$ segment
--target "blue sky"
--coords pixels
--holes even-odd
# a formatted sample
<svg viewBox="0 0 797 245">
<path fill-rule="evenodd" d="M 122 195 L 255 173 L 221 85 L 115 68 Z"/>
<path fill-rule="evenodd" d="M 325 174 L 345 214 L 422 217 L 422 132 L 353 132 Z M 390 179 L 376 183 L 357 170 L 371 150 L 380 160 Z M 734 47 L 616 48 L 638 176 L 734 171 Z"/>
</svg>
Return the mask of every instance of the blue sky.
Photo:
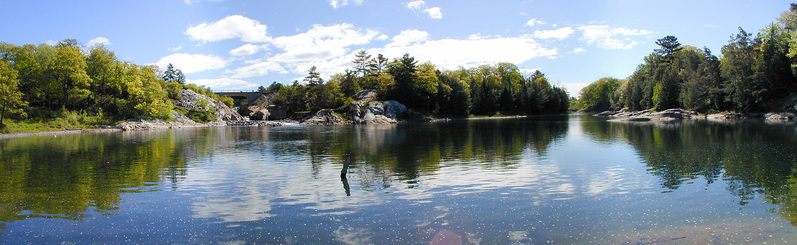
<svg viewBox="0 0 797 245">
<path fill-rule="evenodd" d="M 288 84 L 303 77 L 311 66 L 317 66 L 324 78 L 351 68 L 355 53 L 363 49 L 374 55 L 381 53 L 391 59 L 408 53 L 421 62 L 429 61 L 443 69 L 452 69 L 504 62 L 514 63 L 527 75 L 539 68 L 552 83 L 566 87 L 573 97 L 585 85 L 602 77 L 626 78 L 656 46 L 654 40 L 669 35 L 676 36 L 682 44 L 710 48 L 717 56 L 739 26 L 755 34 L 789 8 L 789 1 L 678 1 L 561 1 L 525 0 L 521 1 L 423 0 L 388 1 L 384 0 L 218 0 L 38 1 L 4 0 L 0 13 L 0 41 L 19 45 L 48 43 L 71 38 L 87 46 L 97 42 L 103 43 L 121 59 L 139 64 L 155 64 L 163 67 L 170 62 L 183 71 L 190 82 L 205 85 L 215 90 L 252 90 L 275 81 Z"/>
</svg>

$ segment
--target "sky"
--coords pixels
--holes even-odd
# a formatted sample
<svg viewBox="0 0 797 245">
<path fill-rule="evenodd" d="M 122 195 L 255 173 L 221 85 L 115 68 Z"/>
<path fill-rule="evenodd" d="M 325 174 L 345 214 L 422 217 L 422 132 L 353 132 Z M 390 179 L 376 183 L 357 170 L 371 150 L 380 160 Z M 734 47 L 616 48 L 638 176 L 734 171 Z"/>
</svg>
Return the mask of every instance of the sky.
<svg viewBox="0 0 797 245">
<path fill-rule="evenodd" d="M 353 67 L 354 54 L 363 49 L 373 56 L 381 54 L 392 60 L 408 53 L 421 63 L 430 62 L 445 71 L 501 62 L 515 63 L 526 77 L 538 69 L 544 73 L 552 84 L 565 87 L 572 97 L 584 86 L 603 77 L 627 78 L 656 47 L 655 40 L 671 34 L 684 45 L 708 48 L 721 57 L 721 48 L 740 27 L 753 33 L 776 21 L 778 16 L 789 8 L 790 1 L 760 0 L 651 1 L 643 0 L 588 1 L 558 0 L 477 1 L 473 0 L 162 0 L 58 0 L 48 1 L 26 0 L 4 0 L 0 12 L 0 42 L 15 44 L 52 44 L 65 39 L 75 39 L 86 47 L 101 43 L 123 60 L 142 65 L 153 64 L 164 69 L 169 62 L 183 71 L 189 82 L 209 87 L 214 90 L 253 90 L 276 82 L 289 84 L 304 77 L 311 66 L 316 66 L 323 79 Z"/>
</svg>

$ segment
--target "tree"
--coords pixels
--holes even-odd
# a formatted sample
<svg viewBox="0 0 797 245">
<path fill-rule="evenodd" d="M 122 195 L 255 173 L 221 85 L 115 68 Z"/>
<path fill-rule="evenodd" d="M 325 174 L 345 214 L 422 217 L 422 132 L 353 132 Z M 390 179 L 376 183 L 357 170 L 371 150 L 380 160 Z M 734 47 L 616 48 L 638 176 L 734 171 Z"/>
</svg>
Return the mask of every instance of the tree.
<svg viewBox="0 0 797 245">
<path fill-rule="evenodd" d="M 23 95 L 18 86 L 19 82 L 17 78 L 18 73 L 13 67 L 12 63 L 5 61 L 0 61 L 0 128 L 5 128 L 4 120 L 7 114 L 20 114 L 25 115 L 25 114 L 21 107 L 28 103 L 21 99 Z"/>
<path fill-rule="evenodd" d="M 167 82 L 176 82 L 180 84 L 184 84 L 186 79 L 183 73 L 180 69 L 175 69 L 172 63 L 167 64 L 167 70 L 163 73 L 162 79 Z"/>
<path fill-rule="evenodd" d="M 581 90 L 579 96 L 579 110 L 590 111 L 602 111 L 612 109 L 611 97 L 620 85 L 620 81 L 618 79 L 609 77 L 604 77 L 588 85 Z"/>
<path fill-rule="evenodd" d="M 68 39 L 58 43 L 56 56 L 51 70 L 57 86 L 61 88 L 61 96 L 60 101 L 63 108 L 69 108 L 83 106 L 86 98 L 90 95 L 90 91 L 88 90 L 91 79 L 86 73 L 87 64 L 85 59 L 76 40 L 72 39 Z"/>
<path fill-rule="evenodd" d="M 346 69 L 343 74 L 338 74 L 331 79 L 339 83 L 340 89 L 344 96 L 349 97 L 353 96 L 362 89 L 356 77 L 356 72 Z"/>
<path fill-rule="evenodd" d="M 720 62 L 720 72 L 721 72 L 723 91 L 726 96 L 725 100 L 731 103 L 732 108 L 738 111 L 749 111 L 758 110 L 755 105 L 763 99 L 762 95 L 753 80 L 754 71 L 752 65 L 755 61 L 756 52 L 754 46 L 754 41 L 751 34 L 745 31 L 740 26 L 739 33 L 732 37 L 728 44 L 722 47 L 723 56 Z"/>
<path fill-rule="evenodd" d="M 355 60 L 353 62 L 355 65 L 354 69 L 355 67 L 354 73 L 360 73 L 361 77 L 365 77 L 369 71 L 369 60 L 371 59 L 371 55 L 370 55 L 363 49 L 358 52 L 355 56 Z"/>
<path fill-rule="evenodd" d="M 388 59 L 381 54 L 377 54 L 379 55 L 375 58 L 372 58 L 368 64 L 368 67 L 370 71 L 370 74 L 379 75 L 387 69 Z"/>
<path fill-rule="evenodd" d="M 404 54 L 402 58 L 396 59 L 388 64 L 388 73 L 393 76 L 395 83 L 390 92 L 390 98 L 400 101 L 411 107 L 416 106 L 414 105 L 416 95 L 413 90 L 417 68 L 416 67 L 417 61 L 408 54 Z"/>
<path fill-rule="evenodd" d="M 107 105 L 115 93 L 113 74 L 113 70 L 117 67 L 116 63 L 117 59 L 114 53 L 106 49 L 104 45 L 99 44 L 96 46 L 92 47 L 87 58 L 87 62 L 86 74 L 90 77 L 92 82 L 89 89 L 92 93 L 91 99 L 92 101 L 92 107 L 96 109 L 102 108 L 102 106 Z"/>
<path fill-rule="evenodd" d="M 655 43 L 661 47 L 661 48 L 653 50 L 658 54 L 662 56 L 667 63 L 671 63 L 673 58 L 674 53 L 682 49 L 680 48 L 681 44 L 677 40 L 677 38 L 673 36 L 665 36 L 664 38 L 658 39 Z"/>
<path fill-rule="evenodd" d="M 324 80 L 320 77 L 320 73 L 317 72 L 317 68 L 316 66 L 312 66 L 308 71 L 308 75 L 302 80 L 308 82 L 308 85 L 312 86 L 319 85 L 323 84 Z"/>
</svg>

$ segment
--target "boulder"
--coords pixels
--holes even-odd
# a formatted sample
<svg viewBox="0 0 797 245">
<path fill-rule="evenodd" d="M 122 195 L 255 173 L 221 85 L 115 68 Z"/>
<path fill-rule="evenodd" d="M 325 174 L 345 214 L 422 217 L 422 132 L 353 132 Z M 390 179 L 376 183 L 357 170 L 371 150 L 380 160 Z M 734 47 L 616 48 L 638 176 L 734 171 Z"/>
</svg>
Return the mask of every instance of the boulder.
<svg viewBox="0 0 797 245">
<path fill-rule="evenodd" d="M 322 109 L 317 112 L 311 116 L 303 119 L 300 123 L 304 125 L 346 125 L 351 123 L 338 115 L 332 110 L 330 109 Z"/>
<path fill-rule="evenodd" d="M 268 115 L 268 120 L 280 120 L 288 118 L 287 113 L 287 107 L 285 106 L 270 105 L 266 108 L 270 113 L 269 117 Z"/>
<path fill-rule="evenodd" d="M 765 116 L 766 120 L 775 121 L 786 121 L 793 120 L 797 117 L 797 113 L 791 112 L 782 112 L 776 113 L 772 112 L 770 113 L 766 113 Z"/>
<path fill-rule="evenodd" d="M 390 124 L 397 123 L 397 117 L 407 109 L 405 105 L 393 100 L 387 101 L 375 101 L 367 102 L 362 100 L 351 103 L 342 109 L 344 111 L 353 123 L 360 124 Z"/>
<path fill-rule="evenodd" d="M 270 114 L 268 110 L 264 108 L 262 108 L 250 114 L 249 118 L 251 119 L 249 120 L 266 120 L 269 118 Z"/>
<path fill-rule="evenodd" d="M 755 115 L 749 114 L 736 113 L 728 112 L 724 112 L 720 113 L 710 114 L 705 117 L 709 120 L 715 121 L 736 120 L 752 119 L 755 118 Z"/>
</svg>

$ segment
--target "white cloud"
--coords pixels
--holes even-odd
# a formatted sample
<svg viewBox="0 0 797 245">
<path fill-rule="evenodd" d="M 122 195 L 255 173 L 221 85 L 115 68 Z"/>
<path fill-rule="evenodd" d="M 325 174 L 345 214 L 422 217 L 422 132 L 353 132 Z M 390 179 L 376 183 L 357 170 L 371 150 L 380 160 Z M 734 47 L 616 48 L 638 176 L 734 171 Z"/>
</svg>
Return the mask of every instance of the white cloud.
<svg viewBox="0 0 797 245">
<path fill-rule="evenodd" d="M 214 90 L 252 90 L 256 89 L 260 85 L 246 81 L 238 79 L 228 78 L 219 78 L 215 79 L 201 79 L 193 80 L 189 79 L 186 83 L 191 83 L 208 87 Z"/>
<path fill-rule="evenodd" d="M 256 45 L 249 43 L 251 44 L 246 44 L 232 50 L 228 52 L 234 56 L 245 56 L 252 55 L 258 52 L 262 49 L 267 49 L 263 46 Z"/>
<path fill-rule="evenodd" d="M 330 0 L 329 3 L 332 7 L 337 9 L 337 8 L 348 5 L 350 2 L 354 2 L 357 5 L 361 5 L 363 1 L 364 0 L 355 0 L 351 1 L 347 0 Z"/>
<path fill-rule="evenodd" d="M 423 0 L 415 0 L 405 4 L 406 7 L 411 10 L 418 11 L 424 8 L 423 12 L 427 13 L 431 18 L 436 19 L 442 19 L 442 13 L 440 8 L 439 7 L 435 7 L 423 8 L 426 6 L 426 2 Z"/>
<path fill-rule="evenodd" d="M 97 44 L 102 44 L 106 46 L 112 45 L 108 38 L 102 37 L 97 37 L 95 38 L 90 40 L 84 44 L 88 47 L 91 47 Z"/>
<path fill-rule="evenodd" d="M 393 38 L 391 43 L 386 46 L 391 47 L 396 47 L 407 46 L 414 43 L 423 41 L 427 40 L 429 35 L 426 31 L 422 31 L 415 29 L 408 30 L 404 30 L 398 35 Z"/>
<path fill-rule="evenodd" d="M 354 28 L 352 24 L 345 23 L 328 26 L 315 25 L 310 31 L 291 36 L 285 36 L 274 38 L 272 43 L 274 47 L 284 50 L 285 51 L 271 58 L 272 61 L 281 62 L 317 61 L 329 59 L 345 55 L 349 46 L 368 44 L 374 39 L 385 38 L 379 32 L 371 30 L 362 31 Z"/>
<path fill-rule="evenodd" d="M 174 52 L 178 51 L 183 49 L 183 45 L 182 47 L 181 45 L 176 47 L 170 48 L 168 48 L 169 51 Z"/>
<path fill-rule="evenodd" d="M 406 4 L 407 8 L 414 10 L 419 10 L 425 5 L 425 1 L 423 0 L 417 0 L 409 2 Z"/>
<path fill-rule="evenodd" d="M 537 38 L 546 39 L 557 39 L 562 40 L 567 38 L 575 32 L 575 30 L 571 27 L 563 27 L 565 28 L 561 28 L 553 30 L 538 30 L 533 33 L 533 36 Z"/>
<path fill-rule="evenodd" d="M 239 38 L 245 42 L 266 42 L 272 40 L 267 34 L 267 26 L 255 20 L 239 15 L 232 15 L 213 23 L 204 23 L 188 28 L 186 32 L 192 39 L 206 42 L 211 41 L 217 41 L 235 38 Z"/>
<path fill-rule="evenodd" d="M 526 22 L 527 27 L 528 26 L 533 26 L 531 27 L 538 25 L 543 25 L 547 23 L 541 20 L 535 19 L 537 18 L 533 18 Z"/>
<path fill-rule="evenodd" d="M 432 7 L 424 10 L 424 12 L 428 13 L 431 18 L 436 19 L 442 19 L 442 15 L 441 11 L 439 7 Z"/>
<path fill-rule="evenodd" d="M 212 70 L 224 68 L 227 64 L 227 61 L 217 56 L 209 55 L 195 54 L 177 53 L 162 58 L 154 64 L 160 67 L 164 68 L 170 63 L 182 71 L 187 74 L 200 72 L 208 70 Z"/>
<path fill-rule="evenodd" d="M 582 48 L 578 47 L 580 48 L 576 48 L 572 51 L 570 52 L 574 54 L 582 53 L 586 52 L 586 49 Z"/>
<path fill-rule="evenodd" d="M 444 69 L 455 69 L 459 66 L 471 67 L 483 64 L 492 64 L 500 62 L 507 62 L 519 64 L 538 57 L 552 57 L 557 55 L 557 50 L 543 47 L 529 36 L 487 38 L 462 40 L 456 39 L 429 40 L 423 31 L 413 30 L 406 30 L 394 38 L 394 42 L 382 49 L 374 49 L 368 53 L 381 53 L 388 57 L 399 57 L 405 53 L 415 56 L 418 61 L 430 61 Z M 402 37 L 416 37 L 414 38 L 406 38 L 412 42 L 403 42 L 404 45 L 398 45 L 397 38 Z"/>
<path fill-rule="evenodd" d="M 244 67 L 240 67 L 233 70 L 232 78 L 243 78 L 261 76 L 276 72 L 277 73 L 287 73 L 280 63 L 276 62 L 266 61 L 260 61 Z"/>
<path fill-rule="evenodd" d="M 603 49 L 629 49 L 638 44 L 639 42 L 631 39 L 631 37 L 646 35 L 650 34 L 650 31 L 638 29 L 616 28 L 611 28 L 606 25 L 589 25 L 587 26 L 582 26 L 578 28 L 582 33 L 582 40 L 586 40 L 588 44 L 594 44 Z"/>
</svg>

